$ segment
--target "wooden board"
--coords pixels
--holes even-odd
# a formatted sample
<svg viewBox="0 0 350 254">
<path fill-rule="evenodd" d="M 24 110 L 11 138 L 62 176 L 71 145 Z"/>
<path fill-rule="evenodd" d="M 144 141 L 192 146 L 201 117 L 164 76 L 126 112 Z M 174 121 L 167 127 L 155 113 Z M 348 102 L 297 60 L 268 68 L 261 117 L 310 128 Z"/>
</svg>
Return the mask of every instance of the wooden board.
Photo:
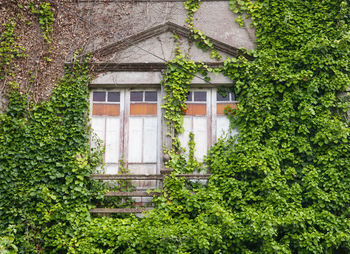
<svg viewBox="0 0 350 254">
<path fill-rule="evenodd" d="M 119 116 L 120 114 L 120 106 L 115 104 L 93 104 L 93 108 L 92 113 L 94 115 L 116 116 Z"/>
<path fill-rule="evenodd" d="M 154 209 L 151 207 L 144 207 L 142 208 L 98 208 L 92 209 L 91 208 L 90 213 L 140 213 Z"/>
<path fill-rule="evenodd" d="M 106 137 L 105 162 L 108 163 L 118 163 L 119 161 L 120 136 L 120 121 L 119 117 L 107 117 L 106 120 Z"/>
<path fill-rule="evenodd" d="M 157 104 L 151 103 L 136 103 L 134 104 L 130 104 L 130 115 L 157 115 Z"/>
<path fill-rule="evenodd" d="M 237 108 L 237 104 L 233 103 L 229 104 L 223 103 L 218 103 L 217 106 L 217 115 L 224 115 L 225 108 L 229 107 L 233 109 Z"/>
</svg>

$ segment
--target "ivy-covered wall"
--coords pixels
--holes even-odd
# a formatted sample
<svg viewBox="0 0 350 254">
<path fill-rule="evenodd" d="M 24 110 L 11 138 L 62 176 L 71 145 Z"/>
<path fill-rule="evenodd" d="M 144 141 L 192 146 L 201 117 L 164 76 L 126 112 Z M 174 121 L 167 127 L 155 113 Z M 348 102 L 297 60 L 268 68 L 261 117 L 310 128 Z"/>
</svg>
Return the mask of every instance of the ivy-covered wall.
<svg viewBox="0 0 350 254">
<path fill-rule="evenodd" d="M 242 56 L 225 60 L 222 69 L 211 69 L 188 60 L 179 52 L 165 73 L 163 84 L 168 93 L 166 100 L 167 119 L 175 134 L 181 131 L 181 114 L 186 92 L 194 74 L 219 71 L 232 79 L 232 88 L 238 96 L 240 103 L 237 110 L 229 115 L 231 122 L 241 131 L 237 139 L 229 138 L 220 140 L 209 152 L 206 163 L 212 174 L 207 187 L 173 176 L 179 171 L 200 170 L 200 166 L 182 154 L 175 137 L 170 163 L 177 170 L 164 181 L 164 194 L 154 199 L 157 206 L 145 218 L 94 218 L 89 215 L 88 210 L 103 188 L 88 177 L 99 162 L 99 152 L 90 151 L 89 144 L 87 86 L 89 82 L 87 67 L 78 62 L 69 70 L 53 92 L 50 100 L 38 104 L 26 99 L 26 94 L 20 91 L 15 83 L 6 83 L 10 104 L 0 119 L 0 206 L 1 248 L 22 253 L 297 253 L 350 253 L 350 161 L 349 124 L 344 116 L 350 105 L 340 96 L 349 84 L 349 17 L 350 13 L 349 2 L 345 0 L 308 1 L 280 0 L 271 1 L 229 0 L 231 10 L 238 14 L 236 22 L 244 26 L 244 16 L 250 17 L 256 30 L 257 48 L 247 53 L 255 59 L 249 60 Z M 200 7 L 200 1 L 187 0 L 188 24 L 198 45 L 207 49 L 211 44 L 191 20 Z M 7 40 L 3 32 L 1 46 L 8 53 L 1 55 L 2 59 L 20 57 L 14 40 Z M 9 73 L 6 60 L 2 73 Z M 10 47 L 3 47 L 3 41 L 9 42 Z M 6 31 L 12 34 L 11 23 Z M 170 108 L 175 102 L 180 108 Z"/>
</svg>

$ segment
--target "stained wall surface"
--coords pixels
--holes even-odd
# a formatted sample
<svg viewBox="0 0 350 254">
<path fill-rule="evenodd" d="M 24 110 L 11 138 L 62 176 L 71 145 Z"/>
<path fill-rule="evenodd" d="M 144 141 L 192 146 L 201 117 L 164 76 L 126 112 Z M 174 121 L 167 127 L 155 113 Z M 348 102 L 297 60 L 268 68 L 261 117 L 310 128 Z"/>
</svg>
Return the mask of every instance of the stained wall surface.
<svg viewBox="0 0 350 254">
<path fill-rule="evenodd" d="M 105 30 L 111 32 L 110 36 L 97 38 L 91 42 L 87 48 L 88 51 L 92 51 L 109 44 L 158 25 L 168 22 L 172 22 L 183 27 L 188 27 L 185 22 L 187 10 L 184 7 L 184 1 L 144 1 L 122 2 L 117 1 L 108 3 L 100 2 L 89 2 L 87 1 L 78 3 L 78 7 L 83 11 L 88 12 L 90 20 Z M 229 9 L 229 1 L 202 1 L 200 8 L 195 14 L 194 19 L 195 28 L 199 28 L 203 33 L 215 39 L 237 48 L 244 48 L 248 50 L 254 49 L 255 45 L 255 41 L 254 30 L 249 27 L 242 28 L 233 20 L 238 17 Z"/>
</svg>

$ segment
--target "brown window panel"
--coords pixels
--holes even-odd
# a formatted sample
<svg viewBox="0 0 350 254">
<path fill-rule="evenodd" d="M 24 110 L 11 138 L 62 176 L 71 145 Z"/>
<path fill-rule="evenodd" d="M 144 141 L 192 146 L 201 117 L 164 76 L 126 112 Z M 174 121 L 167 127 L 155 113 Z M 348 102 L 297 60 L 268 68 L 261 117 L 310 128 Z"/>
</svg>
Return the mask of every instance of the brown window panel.
<svg viewBox="0 0 350 254">
<path fill-rule="evenodd" d="M 185 112 L 184 111 L 185 115 L 206 115 L 206 104 L 187 104 L 187 108 Z"/>
<path fill-rule="evenodd" d="M 130 115 L 157 115 L 157 104 L 145 103 L 137 103 L 133 104 L 130 104 Z"/>
<path fill-rule="evenodd" d="M 226 104 L 219 103 L 221 104 L 217 104 L 217 115 L 224 115 L 225 108 L 228 107 L 233 108 L 231 109 L 236 109 L 237 107 L 238 106 L 234 103 L 232 104 L 228 104 L 224 103 Z"/>
<path fill-rule="evenodd" d="M 119 116 L 120 114 L 120 105 L 106 104 L 93 104 L 93 115 L 98 115 L 115 116 Z"/>
</svg>

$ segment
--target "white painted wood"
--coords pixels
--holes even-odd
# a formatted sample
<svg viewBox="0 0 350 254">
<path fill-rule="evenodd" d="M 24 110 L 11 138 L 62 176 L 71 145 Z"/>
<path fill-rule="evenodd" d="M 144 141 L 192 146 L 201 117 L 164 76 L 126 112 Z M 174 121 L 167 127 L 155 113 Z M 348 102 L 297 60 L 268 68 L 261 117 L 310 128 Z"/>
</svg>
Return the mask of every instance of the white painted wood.
<svg viewBox="0 0 350 254">
<path fill-rule="evenodd" d="M 224 135 L 227 135 L 229 130 L 229 121 L 227 117 L 225 116 L 217 116 L 217 132 L 216 134 L 217 140 Z"/>
<path fill-rule="evenodd" d="M 201 162 L 203 161 L 204 155 L 206 155 L 207 151 L 208 144 L 208 140 L 207 117 L 199 116 L 185 116 L 183 125 L 184 129 L 184 133 L 182 133 L 179 137 L 180 143 L 186 150 L 188 154 L 189 148 L 188 144 L 189 138 L 189 132 L 193 132 L 194 136 L 194 140 L 196 144 L 195 149 L 196 149 L 195 154 L 196 159 Z"/>
<path fill-rule="evenodd" d="M 155 174 L 156 172 L 156 163 L 152 164 L 147 164 L 137 163 L 135 164 L 129 164 L 129 169 L 131 174 Z M 132 183 L 135 184 L 137 189 L 140 190 L 154 188 L 158 185 L 156 185 L 156 180 L 133 180 Z"/>
<path fill-rule="evenodd" d="M 94 140 L 94 136 L 95 136 L 103 142 L 104 145 L 105 137 L 105 118 L 103 117 L 92 117 L 91 121 L 92 133 L 93 136 L 91 145 L 93 146 L 91 147 L 97 147 L 96 140 Z"/>
<path fill-rule="evenodd" d="M 179 135 L 179 139 L 182 146 L 183 147 L 188 151 L 188 149 L 189 133 L 193 130 L 192 125 L 192 116 L 184 116 L 183 119 L 183 125 L 184 131 L 183 133 Z"/>
<path fill-rule="evenodd" d="M 207 145 L 206 150 L 209 150 L 212 144 L 213 144 L 212 139 L 213 133 L 215 133 L 216 132 L 212 132 L 212 104 L 214 104 L 212 100 L 212 89 L 208 89 L 207 92 L 207 100 L 206 109 L 207 119 L 206 123 L 207 131 Z"/>
<path fill-rule="evenodd" d="M 152 162 L 156 163 L 157 161 L 157 117 L 144 117 L 143 122 L 144 122 L 143 131 L 143 162 Z"/>
<path fill-rule="evenodd" d="M 125 107 L 125 89 L 119 90 L 120 92 L 120 117 L 119 115 L 120 122 L 120 126 L 119 141 L 120 139 L 119 146 L 119 160 L 123 159 L 124 163 L 125 162 L 124 153 L 124 144 L 127 134 L 126 134 L 124 129 L 125 123 L 125 116 L 126 112 Z"/>
<path fill-rule="evenodd" d="M 119 155 L 120 135 L 120 121 L 119 117 L 107 117 L 106 122 L 106 137 L 105 162 L 108 163 L 118 163 L 119 159 Z"/>
<path fill-rule="evenodd" d="M 163 98 L 162 94 L 163 86 L 161 86 L 161 90 L 157 90 L 157 137 L 157 164 L 156 173 L 159 174 L 162 166 L 163 158 L 162 153 L 163 155 L 163 149 L 162 145 L 166 143 L 164 142 L 163 141 L 163 137 L 162 118 L 163 118 L 161 105 L 163 105 Z M 157 188 L 159 188 L 159 181 L 157 181 Z"/>
<path fill-rule="evenodd" d="M 106 163 L 105 166 L 105 174 L 117 174 L 118 172 L 119 164 L 117 163 Z"/>
<path fill-rule="evenodd" d="M 203 159 L 207 152 L 208 141 L 207 136 L 208 131 L 207 126 L 207 118 L 205 117 L 200 117 L 194 116 L 193 119 L 193 128 L 194 140 L 196 144 L 195 149 L 196 149 L 195 154 L 196 159 L 202 163 Z"/>
<path fill-rule="evenodd" d="M 211 107 L 211 135 L 211 145 L 215 144 L 217 140 L 217 104 L 216 98 L 217 100 L 217 89 L 211 89 L 211 102 L 212 100 Z"/>
<path fill-rule="evenodd" d="M 131 163 L 141 163 L 142 161 L 143 149 L 142 150 L 143 140 L 143 118 L 141 117 L 130 117 L 129 120 L 129 134 L 128 155 L 128 162 Z"/>
<path fill-rule="evenodd" d="M 218 116 L 217 119 L 217 139 L 226 135 L 226 136 L 230 136 L 232 137 L 238 135 L 238 129 L 232 129 L 230 128 L 230 124 L 229 119 L 225 116 Z"/>
<path fill-rule="evenodd" d="M 130 107 L 130 89 L 124 89 L 123 92 L 123 97 L 124 101 L 123 106 L 124 110 L 123 119 L 123 124 L 121 134 L 122 135 L 121 139 L 123 140 L 122 144 L 122 148 L 121 152 L 125 161 L 126 165 L 126 167 L 128 167 L 129 155 L 129 127 Z"/>
</svg>

